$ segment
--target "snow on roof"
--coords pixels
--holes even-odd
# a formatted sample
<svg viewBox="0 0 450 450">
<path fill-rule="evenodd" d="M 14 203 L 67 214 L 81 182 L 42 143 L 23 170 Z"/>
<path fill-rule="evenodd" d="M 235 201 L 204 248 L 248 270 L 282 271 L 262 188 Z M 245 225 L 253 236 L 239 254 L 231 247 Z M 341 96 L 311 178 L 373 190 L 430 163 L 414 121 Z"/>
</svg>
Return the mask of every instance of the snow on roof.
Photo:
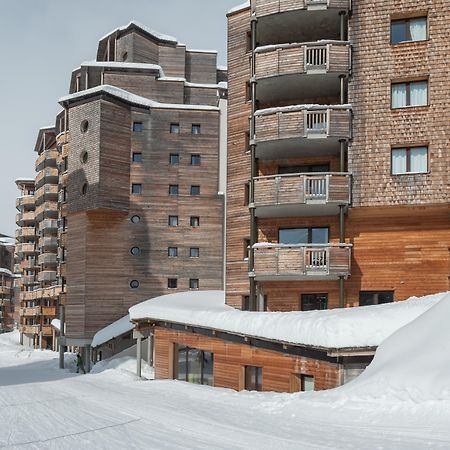
<svg viewBox="0 0 450 450">
<path fill-rule="evenodd" d="M 0 273 L 3 273 L 11 277 L 15 277 L 15 275 L 8 269 L 4 268 L 0 268 Z"/>
<path fill-rule="evenodd" d="M 94 336 L 91 345 L 92 347 L 96 347 L 112 339 L 130 331 L 134 329 L 134 324 L 130 321 L 130 317 L 131 316 L 127 315 L 114 322 L 102 329 L 97 332 Z"/>
<path fill-rule="evenodd" d="M 48 126 L 44 126 L 39 128 L 40 131 L 52 130 L 56 127 L 54 125 L 50 125 Z"/>
<path fill-rule="evenodd" d="M 216 50 L 212 50 L 194 49 L 186 49 L 187 52 L 196 53 L 218 53 L 218 51 Z"/>
<path fill-rule="evenodd" d="M 223 81 L 218 83 L 219 88 L 220 88 L 228 89 L 228 82 L 225 82 Z"/>
<path fill-rule="evenodd" d="M 336 394 L 343 394 L 346 399 L 353 396 L 363 398 L 368 401 L 373 398 L 392 398 L 412 401 L 416 404 L 423 401 L 450 399 L 450 365 L 449 361 L 450 349 L 450 328 L 447 321 L 450 316 L 450 293 L 440 296 L 440 301 L 431 302 L 433 306 L 418 317 L 399 329 L 381 343 L 371 364 L 362 374 L 350 383 L 336 390 Z"/>
<path fill-rule="evenodd" d="M 300 312 L 253 312 L 237 310 L 225 304 L 223 291 L 191 291 L 167 295 L 148 300 L 132 307 L 129 310 L 131 320 L 147 319 L 167 321 L 214 329 L 222 331 L 294 344 L 336 349 L 340 348 L 371 347 L 379 345 L 383 340 L 401 327 L 413 320 L 439 301 L 445 294 L 437 294 L 419 298 L 411 298 L 402 302 L 353 308 Z"/>
<path fill-rule="evenodd" d="M 333 109 L 348 109 L 352 107 L 350 104 L 328 105 L 316 104 L 301 104 L 297 105 L 293 105 L 280 107 L 275 107 L 258 110 L 255 113 L 256 116 L 260 116 L 273 114 L 279 112 L 283 113 L 286 112 L 291 112 L 305 110 L 322 110 L 330 108 Z"/>
<path fill-rule="evenodd" d="M 239 11 L 250 7 L 250 0 L 248 0 L 230 9 L 227 13 L 227 15 L 234 13 Z"/>
<path fill-rule="evenodd" d="M 0 238 L 0 245 L 9 246 L 14 246 L 16 242 L 15 238 L 14 238 L 7 236 L 3 236 L 1 237 Z"/>
<path fill-rule="evenodd" d="M 228 67 L 227 66 L 219 65 L 217 66 L 217 70 L 223 71 L 227 71 L 228 69 Z"/>
<path fill-rule="evenodd" d="M 81 64 L 80 68 L 83 67 L 99 67 L 120 68 L 127 69 L 150 70 L 158 70 L 161 76 L 165 76 L 163 70 L 161 66 L 156 64 L 140 63 L 123 62 L 111 61 L 86 61 Z"/>
<path fill-rule="evenodd" d="M 132 93 L 117 87 L 109 85 L 101 85 L 89 89 L 68 95 L 60 98 L 59 103 L 67 102 L 102 93 L 105 93 L 132 104 L 135 105 L 148 108 L 171 109 L 200 110 L 219 111 L 219 108 L 213 106 L 207 105 L 174 104 L 166 103 L 160 103 Z"/>
<path fill-rule="evenodd" d="M 60 320 L 55 318 L 51 322 L 51 326 L 53 326 L 56 330 L 60 331 Z"/>
<path fill-rule="evenodd" d="M 116 32 L 124 31 L 128 29 L 129 27 L 134 26 L 138 28 L 146 33 L 151 35 L 157 39 L 161 41 L 170 43 L 177 44 L 178 42 L 176 38 L 172 36 L 163 34 L 148 27 L 135 20 L 131 20 L 126 26 L 122 26 L 115 29 L 105 35 L 99 39 L 99 42 L 107 38 Z"/>
<path fill-rule="evenodd" d="M 35 178 L 18 177 L 15 181 L 16 184 L 21 183 L 35 183 Z"/>
</svg>

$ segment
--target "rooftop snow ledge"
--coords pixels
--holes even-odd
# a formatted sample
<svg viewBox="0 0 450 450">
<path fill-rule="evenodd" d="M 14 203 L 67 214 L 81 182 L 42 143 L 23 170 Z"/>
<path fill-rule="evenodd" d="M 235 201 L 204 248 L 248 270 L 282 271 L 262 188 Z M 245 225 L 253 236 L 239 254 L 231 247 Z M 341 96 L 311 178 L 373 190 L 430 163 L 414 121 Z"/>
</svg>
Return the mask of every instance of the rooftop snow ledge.
<svg viewBox="0 0 450 450">
<path fill-rule="evenodd" d="M 59 103 L 64 107 L 64 103 L 68 103 L 88 97 L 104 93 L 131 104 L 134 105 L 146 108 L 173 109 L 198 110 L 219 111 L 219 108 L 213 106 L 205 105 L 174 104 L 166 103 L 160 103 L 129 92 L 120 88 L 108 85 L 102 85 L 95 87 L 59 98 Z"/>
<path fill-rule="evenodd" d="M 248 0 L 230 9 L 227 13 L 227 15 L 229 15 L 240 11 L 247 8 L 250 8 L 250 0 Z"/>
<path fill-rule="evenodd" d="M 208 291 L 190 292 L 171 294 L 148 300 L 129 308 L 130 320 L 146 319 L 172 322 L 196 326 L 249 336 L 300 345 L 305 345 L 333 349 L 378 346 L 385 338 L 423 313 L 438 302 L 445 294 L 437 294 L 419 298 L 412 298 L 402 302 L 372 306 L 319 311 L 297 312 L 251 312 L 238 310 L 224 304 L 224 291 Z"/>
<path fill-rule="evenodd" d="M 91 345 L 92 347 L 96 347 L 110 340 L 130 331 L 134 329 L 134 324 L 130 320 L 129 314 L 105 327 L 97 332 L 94 336 Z"/>
<path fill-rule="evenodd" d="M 159 71 L 161 77 L 165 75 L 161 66 L 156 64 L 142 63 L 121 62 L 115 61 L 84 61 L 79 67 L 97 67 L 118 68 L 127 69 L 150 70 Z"/>
</svg>

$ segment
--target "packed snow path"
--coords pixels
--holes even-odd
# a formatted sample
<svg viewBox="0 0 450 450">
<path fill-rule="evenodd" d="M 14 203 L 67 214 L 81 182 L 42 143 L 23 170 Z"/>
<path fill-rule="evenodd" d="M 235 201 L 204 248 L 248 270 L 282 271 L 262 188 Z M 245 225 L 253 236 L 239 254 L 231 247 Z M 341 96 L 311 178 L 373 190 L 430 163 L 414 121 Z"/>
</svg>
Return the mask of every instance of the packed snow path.
<svg viewBox="0 0 450 450">
<path fill-rule="evenodd" d="M 135 362 L 129 357 L 114 361 L 109 370 L 106 363 L 101 373 L 86 375 L 80 375 L 70 372 L 74 367 L 73 362 L 68 360 L 69 370 L 57 370 L 57 355 L 51 352 L 28 351 L 16 344 L 17 334 L 0 335 L 0 448 L 65 449 L 81 448 L 94 449 L 303 449 L 446 449 L 450 448 L 450 411 L 448 402 L 426 402 L 418 404 L 391 399 L 366 400 L 362 397 L 357 400 L 334 395 L 330 392 L 299 394 L 285 394 L 242 392 L 200 386 L 174 381 L 144 381 L 136 379 L 132 372 Z"/>
</svg>

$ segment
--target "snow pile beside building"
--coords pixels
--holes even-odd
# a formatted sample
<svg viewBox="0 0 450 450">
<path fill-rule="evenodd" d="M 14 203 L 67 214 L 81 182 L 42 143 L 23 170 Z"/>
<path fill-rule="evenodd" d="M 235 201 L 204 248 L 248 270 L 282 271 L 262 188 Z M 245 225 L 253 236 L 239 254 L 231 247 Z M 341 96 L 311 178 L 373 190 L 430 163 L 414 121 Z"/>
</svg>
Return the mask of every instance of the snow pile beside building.
<svg viewBox="0 0 450 450">
<path fill-rule="evenodd" d="M 128 315 L 121 318 L 102 329 L 97 332 L 94 336 L 91 345 L 94 348 L 112 339 L 132 330 L 134 326 L 132 322 L 131 324 L 129 315 Z"/>
<path fill-rule="evenodd" d="M 417 402 L 436 400 L 450 400 L 450 327 L 448 322 L 450 317 L 450 294 L 442 296 L 440 301 L 417 318 L 401 328 L 381 343 L 372 362 L 360 376 L 347 385 L 336 390 L 341 394 L 362 399 L 385 398 L 395 398 Z"/>
<path fill-rule="evenodd" d="M 261 338 L 270 339 L 288 343 L 330 348 L 369 347 L 377 346 L 390 335 L 422 314 L 444 297 L 445 293 L 431 295 L 419 298 L 411 298 L 402 302 L 345 309 L 301 312 L 256 312 L 240 311 L 224 304 L 224 291 L 202 291 L 198 292 L 187 292 L 167 295 L 148 300 L 132 307 L 129 311 L 131 320 L 146 319 L 172 322 L 196 326 Z"/>
</svg>

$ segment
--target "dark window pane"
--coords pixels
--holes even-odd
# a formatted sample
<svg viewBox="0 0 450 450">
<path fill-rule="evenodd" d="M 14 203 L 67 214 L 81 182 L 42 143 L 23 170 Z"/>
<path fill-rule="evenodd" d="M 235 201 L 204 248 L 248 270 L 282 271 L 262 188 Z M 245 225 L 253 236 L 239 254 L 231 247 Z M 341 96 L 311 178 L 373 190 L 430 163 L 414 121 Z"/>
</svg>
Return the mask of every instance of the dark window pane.
<svg viewBox="0 0 450 450">
<path fill-rule="evenodd" d="M 199 225 L 199 217 L 195 216 L 191 216 L 190 221 L 190 226 L 193 227 L 198 227 Z"/>
<path fill-rule="evenodd" d="M 360 306 L 374 305 L 378 304 L 389 303 L 394 301 L 394 291 L 361 291 L 359 297 L 359 302 Z"/>
<path fill-rule="evenodd" d="M 193 154 L 195 155 L 191 155 L 191 165 L 200 165 L 201 163 L 201 156 L 197 154 Z"/>
<path fill-rule="evenodd" d="M 199 257 L 199 248 L 190 248 L 190 257 Z"/>
<path fill-rule="evenodd" d="M 279 243 L 288 244 L 308 244 L 308 228 L 296 228 L 292 229 L 279 229 Z"/>
<path fill-rule="evenodd" d="M 192 124 L 192 134 L 196 134 L 196 135 L 201 133 L 201 128 L 200 124 Z"/>
<path fill-rule="evenodd" d="M 393 44 L 408 40 L 407 39 L 406 26 L 406 21 L 402 20 L 398 20 L 400 21 L 393 21 L 391 24 L 391 43 Z"/>
<path fill-rule="evenodd" d="M 169 160 L 169 164 L 172 165 L 178 165 L 179 163 L 179 154 L 170 154 Z"/>
<path fill-rule="evenodd" d="M 311 231 L 311 243 L 316 244 L 325 244 L 329 242 L 328 235 L 328 228 L 312 228 Z"/>
<path fill-rule="evenodd" d="M 168 247 L 168 256 L 171 257 L 177 257 L 178 255 L 178 248 L 176 247 Z"/>
<path fill-rule="evenodd" d="M 135 163 L 141 163 L 142 161 L 142 153 L 133 153 L 132 156 L 132 161 Z"/>
<path fill-rule="evenodd" d="M 179 123 L 171 123 L 170 126 L 170 133 L 176 133 L 174 134 L 180 133 L 180 128 Z"/>
<path fill-rule="evenodd" d="M 133 122 L 133 131 L 136 132 L 142 132 L 143 130 L 143 123 L 141 122 Z"/>
<path fill-rule="evenodd" d="M 169 195 L 177 196 L 178 194 L 178 185 L 169 185 Z"/>
<path fill-rule="evenodd" d="M 316 165 L 303 165 L 280 167 L 278 169 L 278 173 L 281 174 L 298 173 L 321 172 L 329 172 L 330 170 L 329 164 L 318 164 Z"/>
<path fill-rule="evenodd" d="M 175 378 L 182 381 L 187 381 L 187 348 L 184 346 L 178 345 L 178 370 Z"/>
<path fill-rule="evenodd" d="M 203 352 L 203 375 L 202 384 L 206 385 L 213 386 L 213 362 L 214 360 L 213 353 L 204 351 L 206 352 Z"/>
<path fill-rule="evenodd" d="M 132 194 L 136 195 L 140 195 L 142 191 L 141 184 L 132 184 L 132 186 L 131 190 Z"/>
<path fill-rule="evenodd" d="M 301 294 L 301 310 L 303 311 L 318 310 L 322 310 L 327 309 L 328 298 L 328 294 Z"/>
<path fill-rule="evenodd" d="M 177 288 L 177 279 L 175 278 L 169 278 L 168 281 L 168 288 L 174 289 Z"/>
<path fill-rule="evenodd" d="M 200 186 L 196 185 L 192 185 L 190 191 L 190 195 L 195 196 L 201 195 L 200 194 Z"/>
<path fill-rule="evenodd" d="M 201 378 L 201 374 L 203 355 L 203 351 L 196 349 L 188 349 L 188 367 L 187 371 L 188 373 L 188 377 L 187 381 L 192 383 L 201 384 L 202 379 Z"/>
<path fill-rule="evenodd" d="M 198 289 L 199 287 L 199 280 L 197 279 L 190 279 L 189 282 L 189 288 L 192 289 Z"/>
<path fill-rule="evenodd" d="M 174 227 L 178 226 L 178 216 L 169 216 L 168 222 L 169 226 L 174 226 Z"/>
</svg>

